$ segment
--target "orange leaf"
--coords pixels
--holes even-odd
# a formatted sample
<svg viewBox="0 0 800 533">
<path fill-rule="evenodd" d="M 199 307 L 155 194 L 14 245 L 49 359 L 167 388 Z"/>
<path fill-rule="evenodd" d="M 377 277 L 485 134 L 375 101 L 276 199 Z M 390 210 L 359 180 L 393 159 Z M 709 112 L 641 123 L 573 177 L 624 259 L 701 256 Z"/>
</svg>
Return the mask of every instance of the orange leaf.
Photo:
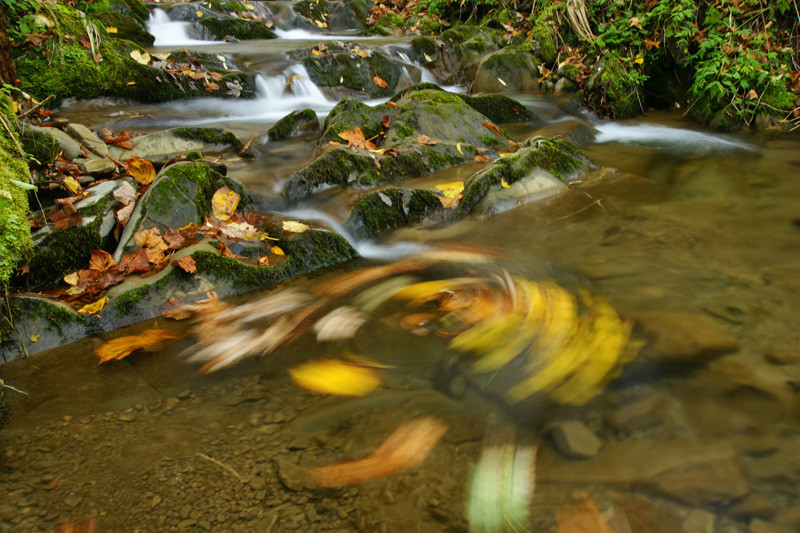
<svg viewBox="0 0 800 533">
<path fill-rule="evenodd" d="M 396 430 L 370 455 L 364 459 L 314 468 L 310 472 L 315 482 L 322 487 L 339 487 L 374 480 L 416 467 L 422 464 L 430 452 L 448 429 L 448 425 L 430 416 L 405 423 Z"/>
<path fill-rule="evenodd" d="M 258 259 L 258 265 L 263 267 L 264 266 L 268 266 L 270 265 L 269 261 L 268 256 L 263 256 Z"/>
<path fill-rule="evenodd" d="M 474 157 L 474 161 L 479 162 L 487 162 L 489 161 L 489 157 L 487 155 L 477 154 Z"/>
<path fill-rule="evenodd" d="M 426 135 L 422 134 L 417 137 L 416 141 L 420 144 L 429 145 L 433 145 L 437 144 L 437 141 L 430 138 Z"/>
<path fill-rule="evenodd" d="M 376 75 L 373 79 L 374 83 L 383 89 L 387 88 L 388 86 L 387 82 L 385 81 L 380 77 Z"/>
<path fill-rule="evenodd" d="M 224 243 L 220 242 L 219 243 L 219 249 L 223 256 L 230 258 L 238 258 L 241 257 L 237 255 L 232 252 Z"/>
<path fill-rule="evenodd" d="M 210 92 L 215 91 L 220 89 L 220 85 L 212 81 L 209 81 L 206 85 L 204 89 L 206 92 Z"/>
<path fill-rule="evenodd" d="M 160 348 L 166 340 L 174 339 L 178 337 L 175 333 L 167 329 L 153 329 L 144 331 L 138 335 L 121 337 L 108 342 L 96 349 L 96 353 L 100 358 L 100 364 L 112 360 L 119 360 L 125 358 L 133 352 L 141 349 L 149 351 L 154 351 Z"/>
<path fill-rule="evenodd" d="M 156 175 L 155 169 L 152 163 L 148 160 L 142 159 L 138 157 L 133 157 L 127 160 L 126 165 L 127 172 L 139 183 L 142 185 L 148 185 L 155 179 Z"/>
<path fill-rule="evenodd" d="M 237 207 L 240 200 L 240 195 L 226 186 L 223 186 L 215 192 L 211 200 L 211 204 L 213 215 L 218 219 L 222 221 L 227 221 L 232 217 Z"/>
<path fill-rule="evenodd" d="M 101 273 L 116 265 L 116 263 L 110 253 L 101 250 L 92 250 L 88 269 L 96 271 Z"/>
<path fill-rule="evenodd" d="M 387 101 L 386 103 L 387 107 L 396 108 L 398 107 L 398 104 L 396 103 L 391 101 Z"/>
<path fill-rule="evenodd" d="M 499 136 L 503 137 L 504 136 L 501 130 L 495 125 L 488 122 L 485 122 L 481 124 Z"/>
<path fill-rule="evenodd" d="M 194 259 L 189 255 L 183 257 L 180 261 L 172 261 L 173 265 L 178 267 L 190 274 L 196 272 L 196 263 Z"/>
<path fill-rule="evenodd" d="M 388 115 L 384 115 L 382 118 L 382 122 L 381 123 L 383 127 L 388 129 L 390 126 L 391 122 Z"/>
<path fill-rule="evenodd" d="M 312 55 L 317 56 L 322 56 L 326 54 L 322 51 L 316 49 L 312 49 Z"/>
<path fill-rule="evenodd" d="M 377 147 L 370 141 L 366 139 L 360 127 L 356 126 L 353 130 L 346 130 L 338 134 L 339 137 L 347 141 L 349 146 L 367 150 L 377 150 Z"/>
</svg>

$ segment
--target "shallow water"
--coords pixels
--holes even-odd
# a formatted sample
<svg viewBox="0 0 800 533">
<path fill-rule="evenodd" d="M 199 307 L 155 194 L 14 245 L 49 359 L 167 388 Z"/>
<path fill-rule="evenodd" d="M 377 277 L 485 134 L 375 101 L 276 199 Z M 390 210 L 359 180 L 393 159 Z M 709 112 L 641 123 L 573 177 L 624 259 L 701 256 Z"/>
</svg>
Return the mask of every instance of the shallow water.
<svg viewBox="0 0 800 533">
<path fill-rule="evenodd" d="M 650 113 L 629 122 L 603 122 L 566 112 L 558 100 L 528 95 L 521 98 L 545 120 L 506 128 L 520 141 L 535 134 L 554 134 L 575 121 L 591 123 L 600 133 L 583 151 L 606 170 L 567 192 L 486 218 L 474 216 L 452 225 L 435 220 L 397 231 L 374 243 L 355 243 L 364 257 L 338 271 L 288 283 L 306 292 L 347 270 L 396 260 L 398 255 L 451 242 L 471 243 L 507 253 L 495 266 L 536 281 L 551 280 L 574 291 L 583 287 L 607 297 L 623 316 L 636 320 L 658 315 L 658 329 L 637 328 L 635 335 L 652 344 L 670 335 L 673 349 L 703 354 L 700 344 L 715 342 L 716 328 L 733 337 L 740 348 L 694 364 L 668 368 L 640 363 L 585 407 L 569 408 L 541 402 L 514 409 L 444 365 L 451 357 L 444 338 L 413 336 L 390 323 L 395 309 L 381 309 L 353 340 L 317 344 L 310 336 L 215 374 L 201 375 L 182 359 L 198 347 L 187 337 L 158 352 L 135 354 L 122 361 L 98 366 L 93 350 L 109 339 L 155 327 L 152 321 L 2 366 L 1 377 L 27 394 L 5 391 L 10 407 L 0 438 L 0 524 L 10 531 L 46 531 L 92 519 L 100 531 L 466 531 L 470 473 L 490 428 L 515 428 L 517 447 L 538 444 L 536 493 L 524 531 L 557 531 L 555 512 L 590 497 L 608 514 L 616 508 L 636 532 L 758 531 L 750 526 L 800 530 L 798 445 L 800 441 L 800 333 L 797 329 L 800 251 L 800 143 L 795 139 L 709 133 L 667 114 Z M 257 137 L 291 108 L 307 107 L 310 101 L 264 89 L 255 101 L 165 104 L 157 107 L 83 102 L 62 110 L 63 116 L 92 125 L 148 131 L 196 120 L 199 108 L 213 108 L 209 122 L 222 125 L 243 138 Z M 386 478 L 342 489 L 305 489 L 294 486 L 284 464 L 316 466 L 365 457 L 403 422 L 424 415 L 435 416 L 451 428 L 421 467 Z M 302 361 L 351 352 L 391 366 L 381 390 L 363 398 L 343 399 L 308 392 L 292 384 L 286 371 Z M 284 179 L 313 155 L 308 142 L 261 144 L 262 157 L 251 161 L 229 159 L 229 174 L 264 194 L 276 191 Z M 587 460 L 565 458 L 554 443 L 551 423 L 581 420 L 602 442 L 602 452 Z M 336 228 L 365 191 L 330 190 L 290 214 Z M 472 164 L 403 183 L 418 188 L 467 178 L 481 166 Z M 268 64 L 283 42 L 218 45 Z M 323 114 L 336 103 L 307 88 Z M 188 324 L 160 319 L 157 324 L 184 334 Z M 280 64 L 275 86 L 290 73 Z M 241 301 L 259 299 L 264 293 L 244 296 Z"/>
</svg>

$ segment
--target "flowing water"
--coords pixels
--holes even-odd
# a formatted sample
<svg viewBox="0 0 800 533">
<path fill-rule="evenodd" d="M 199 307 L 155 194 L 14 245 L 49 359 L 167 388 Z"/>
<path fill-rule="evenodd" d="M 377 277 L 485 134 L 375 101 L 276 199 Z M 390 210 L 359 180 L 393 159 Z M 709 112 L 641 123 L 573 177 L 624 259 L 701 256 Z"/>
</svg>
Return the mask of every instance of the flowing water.
<svg viewBox="0 0 800 533">
<path fill-rule="evenodd" d="M 134 354 L 123 361 L 97 366 L 94 350 L 109 339 L 165 324 L 163 319 L 112 332 L 1 367 L 3 380 L 26 394 L 6 390 L 10 408 L 0 436 L 0 531 L 55 531 L 62 524 L 91 522 L 100 531 L 455 531 L 480 530 L 467 503 L 471 476 L 487 433 L 500 426 L 517 434 L 502 441 L 521 450 L 537 445 L 536 489 L 528 520 L 515 530 L 555 531 L 572 504 L 592 502 L 629 524 L 613 531 L 681 532 L 800 531 L 800 397 L 799 275 L 800 255 L 800 142 L 752 134 L 724 135 L 703 131 L 669 114 L 649 113 L 627 122 L 606 122 L 568 111 L 560 100 L 535 95 L 517 95 L 544 120 L 507 127 L 518 142 L 532 135 L 558 134 L 581 122 L 598 130 L 584 152 L 605 169 L 590 185 L 486 217 L 473 216 L 452 225 L 435 220 L 398 230 L 375 242 L 353 242 L 363 258 L 341 269 L 287 284 L 305 292 L 349 269 L 390 262 L 443 243 L 462 242 L 503 251 L 498 267 L 520 276 L 604 295 L 623 316 L 653 324 L 634 333 L 668 352 L 705 358 L 682 366 L 638 365 L 586 406 L 566 408 L 542 401 L 516 409 L 445 369 L 446 341 L 435 336 L 417 337 L 392 325 L 389 311 L 378 314 L 353 340 L 317 344 L 311 336 L 215 374 L 203 375 L 183 358 L 198 347 L 186 337 L 158 352 Z M 314 156 L 309 142 L 268 143 L 266 129 L 290 110 L 311 107 L 323 116 L 337 103 L 309 81 L 301 67 L 288 63 L 281 51 L 319 41 L 321 36 L 285 31 L 277 41 L 248 43 L 198 43 L 184 23 L 171 22 L 157 9 L 150 23 L 159 47 L 187 47 L 231 54 L 259 73 L 258 96 L 246 101 L 208 99 L 151 106 L 106 101 L 74 102 L 59 113 L 86 125 L 144 132 L 185 124 L 220 125 L 253 142 L 264 155 L 254 160 L 227 159 L 229 174 L 266 195 L 279 190 L 284 179 Z M 420 466 L 373 482 L 335 489 L 303 489 L 286 465 L 317 466 L 366 457 L 401 424 L 425 414 L 446 422 L 451 429 Z M 287 370 L 303 361 L 350 352 L 391 366 L 380 391 L 359 399 L 343 399 L 307 392 L 290 382 Z M 368 191 L 330 190 L 294 210 L 275 206 L 296 219 L 313 220 L 338 231 L 352 206 Z M 568 458 L 554 439 L 556 425 L 578 420 L 601 440 L 602 450 L 589 459 Z M 403 184 L 413 188 L 466 179 L 481 166 L 473 163 Z M 707 349 L 732 339 L 739 348 L 711 358 Z M 358 44 L 403 47 L 397 39 L 370 39 Z M 286 79 L 298 74 L 292 95 L 285 92 Z M 182 334 L 189 326 L 171 322 L 167 326 Z M 264 294 L 249 294 L 237 301 L 254 301 Z"/>
</svg>

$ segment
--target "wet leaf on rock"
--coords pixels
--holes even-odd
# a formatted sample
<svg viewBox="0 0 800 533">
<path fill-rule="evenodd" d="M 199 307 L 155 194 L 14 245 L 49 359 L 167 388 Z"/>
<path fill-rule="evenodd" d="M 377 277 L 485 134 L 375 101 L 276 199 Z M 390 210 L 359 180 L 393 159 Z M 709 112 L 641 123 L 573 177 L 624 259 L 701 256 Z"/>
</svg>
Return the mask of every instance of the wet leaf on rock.
<svg viewBox="0 0 800 533">
<path fill-rule="evenodd" d="M 376 75 L 373 79 L 374 83 L 383 89 L 387 88 L 388 86 L 387 82 L 380 77 L 380 76 Z"/>
<path fill-rule="evenodd" d="M 502 132 L 497 126 L 493 124 L 488 122 L 483 122 L 482 125 L 497 135 L 502 137 L 504 136 Z"/>
<path fill-rule="evenodd" d="M 129 55 L 135 61 L 141 64 L 146 65 L 150 62 L 150 56 L 147 52 L 143 52 L 138 50 L 132 50 Z"/>
<path fill-rule="evenodd" d="M 367 150 L 376 150 L 377 148 L 372 142 L 366 139 L 363 132 L 360 127 L 356 126 L 353 131 L 348 130 L 338 133 L 339 137 L 347 141 L 349 146 L 356 148 Z"/>
<path fill-rule="evenodd" d="M 196 262 L 189 254 L 178 261 L 173 261 L 172 264 L 180 268 L 186 272 L 191 274 L 196 272 Z"/>
<path fill-rule="evenodd" d="M 211 202 L 213 216 L 222 221 L 227 221 L 232 217 L 237 207 L 240 200 L 240 195 L 226 186 L 223 186 L 216 191 L 212 197 Z"/>
<path fill-rule="evenodd" d="M 437 144 L 438 141 L 434 140 L 430 138 L 426 135 L 422 134 L 417 137 L 416 141 L 418 144 L 429 145 L 433 145 Z"/>
<path fill-rule="evenodd" d="M 95 314 L 102 310 L 106 303 L 106 297 L 103 297 L 92 303 L 86 305 L 82 307 L 78 310 L 79 313 L 88 314 Z"/>
<path fill-rule="evenodd" d="M 127 171 L 136 181 L 142 185 L 149 185 L 156 178 L 156 172 L 152 163 L 148 160 L 137 157 L 133 157 L 128 159 L 125 166 Z"/>
<path fill-rule="evenodd" d="M 303 223 L 296 221 L 282 221 L 282 229 L 285 231 L 295 233 L 303 233 L 309 230 L 309 226 Z"/>
<path fill-rule="evenodd" d="M 140 350 L 155 351 L 162 347 L 166 341 L 179 337 L 169 329 L 149 329 L 137 335 L 120 337 L 108 342 L 97 348 L 96 353 L 100 358 L 100 363 L 123 359 L 135 351 Z"/>
</svg>

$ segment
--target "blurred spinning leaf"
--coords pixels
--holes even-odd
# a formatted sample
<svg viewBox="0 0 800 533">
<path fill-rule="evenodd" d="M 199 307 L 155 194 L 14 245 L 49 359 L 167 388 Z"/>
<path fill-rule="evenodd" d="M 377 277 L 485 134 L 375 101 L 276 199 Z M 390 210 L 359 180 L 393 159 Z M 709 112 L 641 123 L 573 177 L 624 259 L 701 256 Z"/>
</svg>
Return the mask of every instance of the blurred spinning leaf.
<svg viewBox="0 0 800 533">
<path fill-rule="evenodd" d="M 100 358 L 100 363 L 122 359 L 126 357 L 136 350 L 144 350 L 153 351 L 159 349 L 167 340 L 174 339 L 178 337 L 175 333 L 167 329 L 152 329 L 144 331 L 138 335 L 120 337 L 108 342 L 97 348 L 96 353 Z"/>
<path fill-rule="evenodd" d="M 289 370 L 292 379 L 297 385 L 313 391 L 327 394 L 364 396 L 379 387 L 382 381 L 380 375 L 376 370 L 332 359 L 320 359 L 305 363 Z"/>
<path fill-rule="evenodd" d="M 422 464 L 432 450 L 449 428 L 446 424 L 430 416 L 405 423 L 395 430 L 374 452 L 364 459 L 314 468 L 310 472 L 317 485 L 324 487 L 339 487 L 374 480 L 416 467 Z"/>
</svg>

